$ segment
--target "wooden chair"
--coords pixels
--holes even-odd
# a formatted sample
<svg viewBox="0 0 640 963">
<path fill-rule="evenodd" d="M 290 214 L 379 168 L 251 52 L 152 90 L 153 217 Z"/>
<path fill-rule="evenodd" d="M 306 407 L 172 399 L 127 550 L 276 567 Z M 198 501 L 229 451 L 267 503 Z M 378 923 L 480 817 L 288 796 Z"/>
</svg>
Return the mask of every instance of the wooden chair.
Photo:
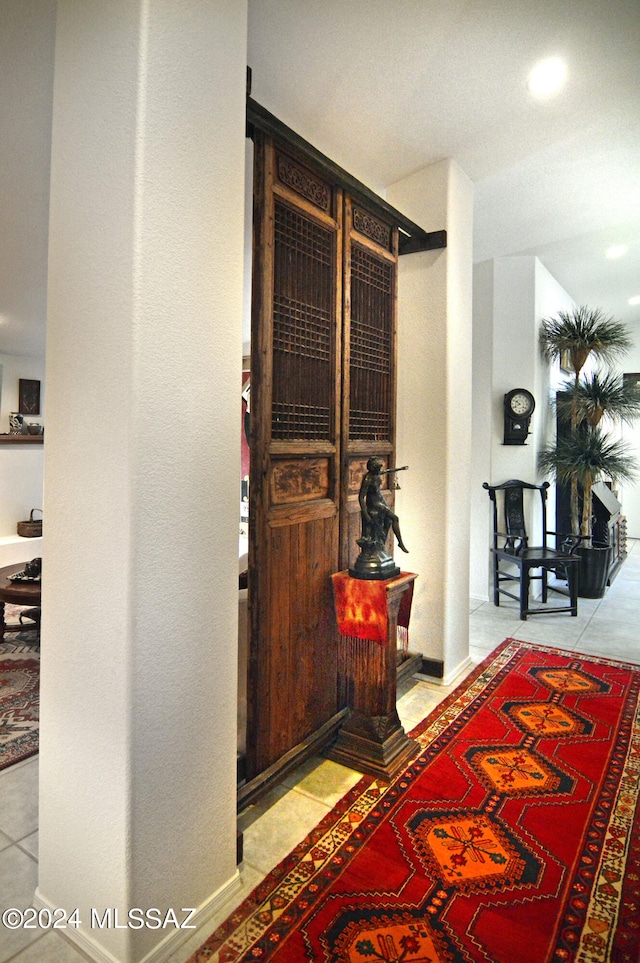
<svg viewBox="0 0 640 963">
<path fill-rule="evenodd" d="M 494 604 L 498 607 L 500 593 L 519 602 L 521 619 L 526 620 L 529 615 L 567 613 L 577 617 L 578 567 L 581 558 L 573 552 L 584 536 L 563 535 L 547 529 L 546 504 L 548 481 L 538 486 L 516 479 L 512 479 L 500 485 L 491 486 L 486 482 L 482 485 L 488 492 L 493 504 L 493 544 L 492 548 Z M 526 529 L 524 504 L 525 492 L 540 492 L 542 516 L 542 544 L 534 547 L 530 546 Z M 565 606 L 531 607 L 529 600 L 530 582 L 541 581 L 541 602 L 547 603 L 549 590 L 565 595 L 567 591 L 548 584 L 548 572 L 553 572 L 557 579 L 567 580 L 569 604 Z M 548 537 L 560 535 L 564 540 L 559 549 L 547 546 Z M 502 493 L 504 530 L 500 530 L 497 492 Z M 519 591 L 517 595 L 501 585 L 515 582 L 519 582 Z M 532 570 L 540 569 L 540 574 L 533 575 Z"/>
</svg>

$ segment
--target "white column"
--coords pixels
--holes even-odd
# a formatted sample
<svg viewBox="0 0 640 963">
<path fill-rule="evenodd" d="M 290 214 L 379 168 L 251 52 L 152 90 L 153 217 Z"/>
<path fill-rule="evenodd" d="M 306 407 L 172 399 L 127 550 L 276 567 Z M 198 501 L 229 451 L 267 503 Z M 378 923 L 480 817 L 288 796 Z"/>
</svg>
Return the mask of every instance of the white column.
<svg viewBox="0 0 640 963">
<path fill-rule="evenodd" d="M 59 0 L 52 155 L 47 383 L 46 493 L 47 557 L 43 589 L 39 903 L 78 911 L 83 926 L 65 932 L 95 959 L 123 963 L 166 958 L 165 940 L 177 935 L 175 929 L 113 928 L 91 928 L 91 910 L 117 909 L 121 925 L 130 909 L 197 907 L 204 918 L 235 884 L 235 817 L 239 395 L 242 349 L 242 299 L 246 3 L 241 0 Z"/>
<path fill-rule="evenodd" d="M 398 459 L 410 465 L 397 500 L 404 540 L 411 552 L 402 564 L 418 574 L 410 637 L 425 656 L 444 661 L 445 681 L 450 681 L 468 662 L 469 465 L 471 433 L 471 355 L 472 223 L 473 189 L 471 182 L 454 161 L 446 160 L 425 168 L 393 185 L 387 192 L 388 201 L 428 231 L 447 229 L 448 244 L 445 250 L 401 256 L 399 278 Z"/>
</svg>

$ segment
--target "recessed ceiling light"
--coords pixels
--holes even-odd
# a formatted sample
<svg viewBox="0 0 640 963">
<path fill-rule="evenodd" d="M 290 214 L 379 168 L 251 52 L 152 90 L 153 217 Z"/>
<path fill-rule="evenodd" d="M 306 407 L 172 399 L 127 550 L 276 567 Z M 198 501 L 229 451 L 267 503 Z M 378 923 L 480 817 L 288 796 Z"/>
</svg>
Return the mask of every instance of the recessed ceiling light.
<svg viewBox="0 0 640 963">
<path fill-rule="evenodd" d="M 548 96 L 558 91 L 564 83 L 567 71 L 565 63 L 558 57 L 550 57 L 538 63 L 532 70 L 529 76 L 528 85 L 529 90 L 534 96 L 543 97 Z"/>
<path fill-rule="evenodd" d="M 609 247 L 605 253 L 605 257 L 609 259 L 616 259 L 623 256 L 627 253 L 628 249 L 626 245 L 622 244 L 617 244 Z"/>
<path fill-rule="evenodd" d="M 639 305 L 640 305 L 640 294 L 639 296 L 635 296 L 631 298 L 628 300 L 628 304 L 632 306 Z"/>
</svg>

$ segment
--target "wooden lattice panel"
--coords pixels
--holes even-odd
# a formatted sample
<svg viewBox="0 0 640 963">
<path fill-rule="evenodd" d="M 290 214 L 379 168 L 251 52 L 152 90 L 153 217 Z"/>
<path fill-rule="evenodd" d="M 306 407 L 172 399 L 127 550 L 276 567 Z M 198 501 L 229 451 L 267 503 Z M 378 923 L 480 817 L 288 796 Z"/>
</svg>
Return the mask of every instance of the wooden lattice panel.
<svg viewBox="0 0 640 963">
<path fill-rule="evenodd" d="M 331 435 L 333 386 L 331 361 L 333 356 L 335 333 L 334 282 L 335 236 L 332 231 L 284 203 L 276 202 L 275 211 L 273 322 L 273 366 L 272 438 L 277 439 L 329 439 Z"/>
<path fill-rule="evenodd" d="M 350 339 L 350 439 L 355 440 L 388 440 L 390 432 L 392 341 L 393 319 L 393 290 L 394 264 L 355 244 L 351 247 L 351 314 Z"/>
<path fill-rule="evenodd" d="M 352 408 L 350 416 L 350 436 L 352 439 L 371 440 L 385 440 L 389 438 L 390 424 L 389 411 L 375 411 L 371 410 L 365 411 Z"/>
<path fill-rule="evenodd" d="M 330 433 L 330 408 L 316 405 L 304 405 L 281 402 L 274 402 L 272 408 L 272 437 L 279 439 L 294 438 L 301 439 L 328 438 Z"/>
</svg>

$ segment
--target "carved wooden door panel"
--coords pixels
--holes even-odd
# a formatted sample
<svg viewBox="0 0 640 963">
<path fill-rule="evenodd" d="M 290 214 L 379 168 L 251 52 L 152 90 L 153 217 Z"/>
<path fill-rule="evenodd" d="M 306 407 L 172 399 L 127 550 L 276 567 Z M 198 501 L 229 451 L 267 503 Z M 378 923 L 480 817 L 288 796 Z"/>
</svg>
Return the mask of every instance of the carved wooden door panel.
<svg viewBox="0 0 640 963">
<path fill-rule="evenodd" d="M 376 453 L 390 469 L 395 459 L 397 222 L 342 192 L 324 168 L 319 171 L 300 144 L 275 142 L 267 132 L 256 130 L 254 138 L 254 225 L 252 331 L 252 425 L 250 507 L 249 600 L 251 631 L 248 680 L 247 777 L 249 781 L 306 741 L 338 712 L 337 641 L 330 576 L 355 561 L 360 527 L 358 492 L 368 456 Z M 385 497 L 392 504 L 393 491 L 385 490 Z"/>
<path fill-rule="evenodd" d="M 339 566 L 340 371 L 342 291 L 342 193 L 291 151 L 275 145 L 270 136 L 257 131 L 254 142 L 254 213 L 252 371 L 252 425 L 249 584 L 251 635 L 248 687 L 247 777 L 252 780 L 337 713 L 335 629 L 330 576 Z"/>
<path fill-rule="evenodd" d="M 381 457 L 384 468 L 395 468 L 396 337 L 398 234 L 397 226 L 366 210 L 357 200 L 345 199 L 344 237 L 343 378 L 341 528 L 341 569 L 345 569 L 354 563 L 359 550 L 356 540 L 360 536 L 361 523 L 358 494 L 368 457 L 375 454 Z M 394 491 L 388 487 L 382 491 L 389 505 L 393 505 Z M 387 486 L 394 476 L 386 476 Z M 391 534 L 388 548 L 392 548 Z"/>
</svg>

